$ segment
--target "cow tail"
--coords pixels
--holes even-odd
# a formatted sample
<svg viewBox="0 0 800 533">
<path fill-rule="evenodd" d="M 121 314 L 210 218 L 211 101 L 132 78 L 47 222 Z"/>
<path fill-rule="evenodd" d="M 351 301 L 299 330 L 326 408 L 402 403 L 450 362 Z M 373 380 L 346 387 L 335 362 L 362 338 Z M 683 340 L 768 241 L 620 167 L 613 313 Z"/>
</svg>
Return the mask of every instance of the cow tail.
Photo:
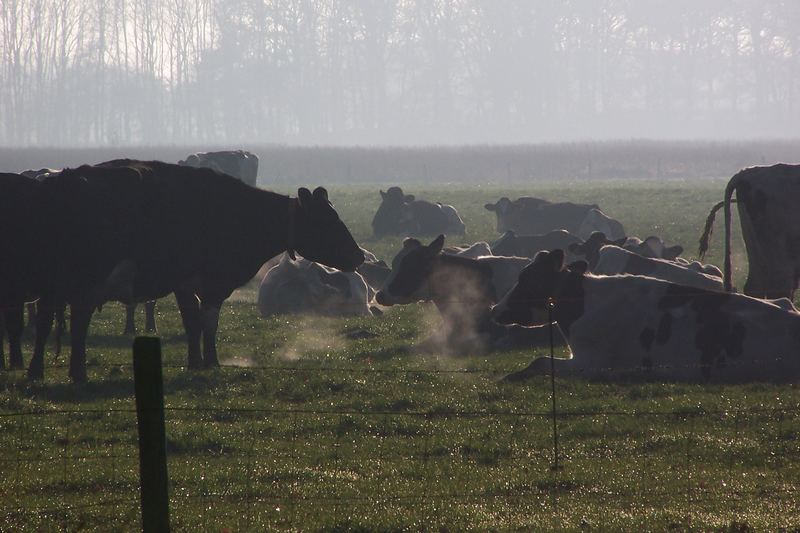
<svg viewBox="0 0 800 533">
<path fill-rule="evenodd" d="M 702 262 L 706 257 L 706 253 L 708 250 L 709 242 L 711 239 L 711 235 L 714 231 L 714 221 L 720 208 L 725 204 L 724 200 L 711 208 L 711 211 L 706 219 L 706 224 L 703 229 L 703 233 L 700 237 L 700 250 L 696 253 Z"/>
<path fill-rule="evenodd" d="M 724 200 L 716 204 L 711 210 L 707 218 L 702 235 L 701 235 L 699 243 L 699 260 L 703 261 L 710 245 L 710 239 L 713 233 L 713 227 L 717 211 L 725 204 Z"/>
<path fill-rule="evenodd" d="M 731 254 L 731 197 L 738 184 L 740 173 L 731 178 L 726 187 L 724 201 L 725 233 L 725 253 L 723 275 L 724 289 L 727 293 L 732 291 L 732 277 Z"/>
</svg>

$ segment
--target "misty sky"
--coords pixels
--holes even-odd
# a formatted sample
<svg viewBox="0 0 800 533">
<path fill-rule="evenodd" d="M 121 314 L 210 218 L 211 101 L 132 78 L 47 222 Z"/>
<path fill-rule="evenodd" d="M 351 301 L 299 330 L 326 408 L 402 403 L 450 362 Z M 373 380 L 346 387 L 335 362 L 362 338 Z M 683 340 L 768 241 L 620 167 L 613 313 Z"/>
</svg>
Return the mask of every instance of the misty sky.
<svg viewBox="0 0 800 533">
<path fill-rule="evenodd" d="M 0 5 L 0 144 L 81 146 L 144 144 L 228 145 L 264 143 L 348 145 L 353 144 L 408 145 L 622 139 L 721 139 L 796 138 L 800 107 L 799 93 L 800 1 L 729 0 L 103 0 L 1 0 Z"/>
</svg>

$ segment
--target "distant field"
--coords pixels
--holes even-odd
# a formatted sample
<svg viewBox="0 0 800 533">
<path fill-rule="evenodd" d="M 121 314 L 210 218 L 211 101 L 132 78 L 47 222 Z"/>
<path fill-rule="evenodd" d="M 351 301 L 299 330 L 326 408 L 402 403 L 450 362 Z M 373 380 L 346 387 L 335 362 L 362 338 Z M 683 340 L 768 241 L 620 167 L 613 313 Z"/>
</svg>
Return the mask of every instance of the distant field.
<svg viewBox="0 0 800 533">
<path fill-rule="evenodd" d="M 540 378 L 524 385 L 498 384 L 497 378 L 524 365 L 542 350 L 450 357 L 417 353 L 413 346 L 438 326 L 435 310 L 422 304 L 391 309 L 381 318 L 333 319 L 302 317 L 259 318 L 254 306 L 255 284 L 239 291 L 221 315 L 219 343 L 223 369 L 192 373 L 184 372 L 185 345 L 174 299 L 163 299 L 157 310 L 164 351 L 172 525 L 175 531 L 520 530 L 744 530 L 745 525 L 761 531 L 800 527 L 800 393 L 796 385 L 757 384 L 734 386 L 626 382 L 617 375 L 602 383 L 557 379 L 562 470 L 551 471 L 550 382 Z M 132 530 L 138 525 L 138 466 L 129 337 L 122 337 L 122 307 L 110 304 L 92 322 L 89 350 L 90 384 L 69 385 L 63 358 L 47 354 L 46 382 L 30 385 L 19 372 L 0 374 L 0 530 Z M 594 201 L 639 237 L 655 234 L 684 246 L 692 257 L 709 208 L 721 198 L 724 180 L 699 181 L 566 182 L 504 187 L 454 186 L 404 187 L 411 194 L 456 205 L 468 226 L 464 242 L 495 239 L 494 218 L 482 205 L 501 196 L 538 195 L 554 200 Z M 379 200 L 376 186 L 331 186 L 330 197 L 360 243 L 389 261 L 402 239 L 371 240 L 370 222 Z M 722 227 L 720 217 L 709 261 L 720 263 Z M 737 235 L 734 260 L 738 279 L 743 280 L 742 245 Z M 354 340 L 347 335 L 361 329 L 376 337 Z"/>
</svg>

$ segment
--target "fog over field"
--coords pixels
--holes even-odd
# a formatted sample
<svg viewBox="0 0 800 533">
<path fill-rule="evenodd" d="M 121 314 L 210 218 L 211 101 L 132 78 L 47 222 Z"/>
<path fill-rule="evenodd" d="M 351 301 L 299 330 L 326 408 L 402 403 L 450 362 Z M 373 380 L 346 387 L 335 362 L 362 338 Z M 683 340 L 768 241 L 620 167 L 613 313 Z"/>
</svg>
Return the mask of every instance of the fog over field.
<svg viewBox="0 0 800 533">
<path fill-rule="evenodd" d="M 0 146 L 230 145 L 276 143 L 299 145 L 399 145 L 520 143 L 643 138 L 668 140 L 796 138 L 799 114 L 800 3 L 774 0 L 575 0 L 571 1 L 489 0 L 2 0 L 0 8 Z"/>
</svg>

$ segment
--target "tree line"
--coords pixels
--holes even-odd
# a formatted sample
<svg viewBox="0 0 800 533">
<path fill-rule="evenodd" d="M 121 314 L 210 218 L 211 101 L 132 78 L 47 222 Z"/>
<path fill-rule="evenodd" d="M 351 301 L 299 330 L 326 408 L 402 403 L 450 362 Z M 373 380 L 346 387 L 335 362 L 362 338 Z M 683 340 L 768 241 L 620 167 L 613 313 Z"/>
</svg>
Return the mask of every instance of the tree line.
<svg viewBox="0 0 800 533">
<path fill-rule="evenodd" d="M 238 144 L 271 142 L 393 144 L 527 142 L 544 140 L 641 137 L 692 138 L 796 136 L 799 90 L 800 2 L 784 0 L 389 0 L 1 0 L 0 9 L 0 145 Z"/>
</svg>

